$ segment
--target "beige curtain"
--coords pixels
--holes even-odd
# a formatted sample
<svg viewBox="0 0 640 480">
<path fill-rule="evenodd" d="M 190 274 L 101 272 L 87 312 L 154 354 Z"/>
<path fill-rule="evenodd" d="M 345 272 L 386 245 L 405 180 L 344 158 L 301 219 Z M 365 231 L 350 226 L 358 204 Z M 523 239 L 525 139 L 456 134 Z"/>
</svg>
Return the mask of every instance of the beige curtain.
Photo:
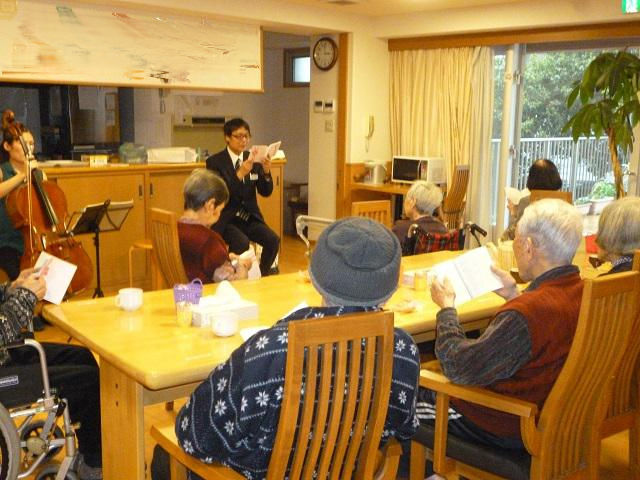
<svg viewBox="0 0 640 480">
<path fill-rule="evenodd" d="M 466 218 L 471 220 L 486 228 L 490 226 L 490 207 L 488 191 L 491 175 L 490 152 L 493 100 L 493 54 L 491 48 L 485 47 L 470 48 L 391 51 L 390 83 L 391 133 L 393 155 L 442 156 L 448 163 L 448 183 L 457 164 L 469 164 L 471 174 L 467 196 Z"/>
</svg>

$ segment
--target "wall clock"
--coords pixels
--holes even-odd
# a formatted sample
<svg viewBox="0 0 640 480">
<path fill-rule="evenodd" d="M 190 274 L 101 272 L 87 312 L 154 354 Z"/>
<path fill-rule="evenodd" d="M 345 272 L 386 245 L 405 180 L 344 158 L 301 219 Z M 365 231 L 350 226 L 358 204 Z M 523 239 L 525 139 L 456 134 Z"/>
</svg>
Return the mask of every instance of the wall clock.
<svg viewBox="0 0 640 480">
<path fill-rule="evenodd" d="M 313 60 L 316 66 L 320 69 L 326 71 L 331 69 L 337 61 L 338 53 L 338 48 L 334 40 L 328 37 L 321 37 L 315 44 L 313 48 Z"/>
</svg>

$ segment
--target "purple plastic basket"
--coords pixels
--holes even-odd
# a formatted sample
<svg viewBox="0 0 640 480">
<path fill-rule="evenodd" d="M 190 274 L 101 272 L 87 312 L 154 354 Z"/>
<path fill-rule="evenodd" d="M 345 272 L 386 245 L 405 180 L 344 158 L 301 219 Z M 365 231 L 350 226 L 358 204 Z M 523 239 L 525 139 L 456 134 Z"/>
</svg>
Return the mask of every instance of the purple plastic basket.
<svg viewBox="0 0 640 480">
<path fill-rule="evenodd" d="M 194 279 L 193 281 L 187 284 L 175 284 L 173 288 L 174 296 L 174 303 L 182 302 L 186 301 L 192 304 L 198 304 L 202 294 L 203 285 L 201 279 Z"/>
</svg>

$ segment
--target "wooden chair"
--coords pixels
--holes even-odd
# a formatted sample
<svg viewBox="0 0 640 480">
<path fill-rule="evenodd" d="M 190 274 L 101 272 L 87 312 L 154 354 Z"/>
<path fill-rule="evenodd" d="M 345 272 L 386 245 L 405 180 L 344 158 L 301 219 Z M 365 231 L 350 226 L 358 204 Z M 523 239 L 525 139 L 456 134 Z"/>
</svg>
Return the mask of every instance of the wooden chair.
<svg viewBox="0 0 640 480">
<path fill-rule="evenodd" d="M 501 479 L 517 480 L 530 479 L 540 480 L 597 478 L 599 465 L 600 427 L 605 417 L 612 389 L 612 372 L 616 371 L 629 340 L 629 335 L 638 317 L 638 290 L 640 286 L 640 274 L 635 271 L 585 280 L 578 326 L 567 360 L 539 415 L 535 404 L 508 397 L 480 388 L 453 384 L 444 376 L 433 371 L 422 370 L 420 385 L 437 392 L 435 427 L 422 425 L 414 438 L 421 442 L 412 441 L 411 479 L 423 478 L 426 447 L 431 448 L 435 471 L 449 478 L 458 478 L 458 474 L 470 479 L 494 480 Z M 449 407 L 449 395 L 520 417 L 522 439 L 527 451 L 502 450 L 478 445 L 447 434 L 447 411 Z"/>
<path fill-rule="evenodd" d="M 151 210 L 151 238 L 153 246 L 153 251 L 166 285 L 170 288 L 177 283 L 188 283 L 188 279 L 182 261 L 179 243 L 176 214 L 170 211 L 153 208 Z"/>
<path fill-rule="evenodd" d="M 318 479 L 335 479 L 351 478 L 354 471 L 357 479 L 395 479 L 401 448 L 395 440 L 388 442 L 383 453 L 378 450 L 387 412 L 392 372 L 394 341 L 392 312 L 368 313 L 297 321 L 289 323 L 288 348 L 283 399 L 276 436 L 267 474 L 267 480 L 279 480 L 284 478 L 289 465 L 288 479 L 310 479 L 315 471 Z M 152 426 L 151 434 L 171 456 L 172 480 L 184 479 L 185 467 L 208 480 L 221 478 L 242 479 L 241 475 L 219 464 L 205 464 L 187 454 L 178 446 L 172 424 L 161 428 Z M 303 372 L 307 380 L 301 405 L 301 395 Z M 348 392 L 345 396 L 343 385 L 348 383 Z"/>
<path fill-rule="evenodd" d="M 469 165 L 457 165 L 455 169 L 450 188 L 448 188 L 447 193 L 442 206 L 443 220 L 449 229 L 457 229 L 461 227 L 465 205 L 465 198 L 467 190 L 469 178 Z"/>
<path fill-rule="evenodd" d="M 572 203 L 572 192 L 557 190 L 559 191 L 547 190 L 534 190 L 536 189 L 530 191 L 530 204 L 538 200 L 547 198 L 564 200 L 568 203 Z"/>
<path fill-rule="evenodd" d="M 607 416 L 601 428 L 601 435 L 603 439 L 629 429 L 629 461 L 630 479 L 640 480 L 640 340 L 640 321 L 637 321 L 633 327 L 630 336 L 630 341 L 625 351 L 619 368 L 615 376 L 612 399 L 608 409 Z M 632 271 L 640 271 L 640 249 L 635 252 Z"/>
<path fill-rule="evenodd" d="M 391 204 L 390 200 L 375 200 L 373 201 L 367 201 L 353 202 L 352 205 L 351 215 L 369 218 L 377 221 L 391 229 Z"/>
</svg>

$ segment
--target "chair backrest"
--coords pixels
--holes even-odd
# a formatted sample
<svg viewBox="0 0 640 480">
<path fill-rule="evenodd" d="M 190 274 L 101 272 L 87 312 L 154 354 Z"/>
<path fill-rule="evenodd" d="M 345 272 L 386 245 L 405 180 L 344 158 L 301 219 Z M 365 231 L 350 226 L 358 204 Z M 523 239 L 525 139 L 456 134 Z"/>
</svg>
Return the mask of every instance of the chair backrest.
<svg viewBox="0 0 640 480">
<path fill-rule="evenodd" d="M 463 250 L 465 243 L 465 229 L 458 229 L 452 230 L 446 233 L 430 233 L 425 231 L 416 224 L 412 224 L 409 229 L 407 236 L 402 245 L 403 256 L 407 256 L 444 250 Z"/>
<path fill-rule="evenodd" d="M 572 192 L 559 190 L 556 191 L 552 190 L 534 190 L 536 189 L 530 191 L 530 203 L 534 202 L 541 199 L 547 199 L 547 198 L 564 200 L 568 203 L 572 203 Z"/>
<path fill-rule="evenodd" d="M 546 401 L 539 418 L 537 429 L 539 434 L 539 455 L 532 457 L 531 479 L 569 478 L 573 472 L 597 472 L 599 465 L 598 447 L 600 440 L 599 428 L 605 416 L 611 393 L 612 372 L 616 371 L 628 342 L 632 325 L 638 313 L 638 290 L 640 286 L 640 274 L 636 272 L 627 272 L 585 280 L 583 295 L 577 329 L 567 360 Z M 597 478 L 588 474 L 571 478 Z"/>
<path fill-rule="evenodd" d="M 289 468 L 288 479 L 311 478 L 316 473 L 318 478 L 342 479 L 351 477 L 357 467 L 356 478 L 373 478 L 375 460 L 386 417 L 392 376 L 394 334 L 393 335 L 393 312 L 371 312 L 334 318 L 312 319 L 289 323 L 288 347 L 283 400 L 275 442 L 268 470 L 268 479 L 282 479 Z"/>
<path fill-rule="evenodd" d="M 151 238 L 153 246 L 153 252 L 156 257 L 159 268 L 165 280 L 167 286 L 171 287 L 177 283 L 187 283 L 188 279 L 184 267 L 180 251 L 176 214 L 170 211 L 155 208 L 151 208 Z"/>
<path fill-rule="evenodd" d="M 465 206 L 465 198 L 467 190 L 469 178 L 469 165 L 457 165 L 454 172 L 451 185 L 447 190 L 446 196 L 443 202 L 442 210 L 444 223 L 451 229 L 456 229 L 460 227 L 461 221 Z"/>
<path fill-rule="evenodd" d="M 603 437 L 630 428 L 635 420 L 628 413 L 636 411 L 636 415 L 640 415 L 640 399 L 638 399 L 638 388 L 640 375 L 638 371 L 640 356 L 640 315 L 638 315 L 632 327 L 630 338 L 634 340 L 629 342 L 615 377 L 612 398 L 602 431 Z M 636 250 L 634 257 L 632 271 L 640 271 L 640 250 Z"/>
<path fill-rule="evenodd" d="M 351 215 L 370 218 L 377 221 L 390 228 L 391 226 L 391 204 L 390 200 L 376 200 L 374 201 L 367 201 L 353 202 L 352 205 Z"/>
</svg>

